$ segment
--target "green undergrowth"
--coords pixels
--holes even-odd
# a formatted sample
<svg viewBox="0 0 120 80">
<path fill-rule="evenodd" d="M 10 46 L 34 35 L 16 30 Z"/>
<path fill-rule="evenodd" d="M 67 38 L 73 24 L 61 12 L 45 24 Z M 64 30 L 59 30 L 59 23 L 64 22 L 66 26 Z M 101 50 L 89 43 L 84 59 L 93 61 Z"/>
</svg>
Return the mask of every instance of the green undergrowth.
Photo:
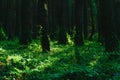
<svg viewBox="0 0 120 80">
<path fill-rule="evenodd" d="M 85 41 L 85 45 L 80 47 L 78 47 L 79 59 L 80 60 L 76 59 L 76 53 L 75 48 L 72 44 L 66 45 L 59 45 L 55 42 L 51 42 L 51 52 L 46 53 L 42 53 L 40 44 L 39 40 L 34 41 L 28 46 L 23 46 L 19 45 L 17 40 L 13 40 L 15 41 L 1 41 L 0 44 L 0 80 L 119 80 L 120 78 L 120 63 L 119 65 L 120 60 L 119 56 L 119 52 L 108 53 L 104 52 L 104 48 L 103 47 L 100 43 L 89 41 Z M 78 60 L 79 62 L 79 63 L 77 62 Z"/>
</svg>

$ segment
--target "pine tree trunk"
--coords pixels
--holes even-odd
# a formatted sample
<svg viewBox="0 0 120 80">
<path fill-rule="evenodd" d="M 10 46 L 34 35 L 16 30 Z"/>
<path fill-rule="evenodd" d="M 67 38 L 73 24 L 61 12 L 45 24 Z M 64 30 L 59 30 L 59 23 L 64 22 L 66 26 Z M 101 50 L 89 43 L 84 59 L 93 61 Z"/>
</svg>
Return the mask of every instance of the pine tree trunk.
<svg viewBox="0 0 120 80">
<path fill-rule="evenodd" d="M 20 39 L 21 29 L 21 0 L 17 0 L 16 3 L 16 28 L 17 26 L 16 33 L 16 37 L 17 35 Z"/>
<path fill-rule="evenodd" d="M 120 1 L 118 0 L 113 1 L 115 2 L 115 18 L 116 22 L 115 20 L 116 24 L 116 28 L 117 36 L 120 40 Z"/>
<path fill-rule="evenodd" d="M 21 32 L 20 39 L 20 43 L 26 45 L 31 42 L 32 30 L 33 23 L 32 22 L 32 0 L 22 0 L 21 8 L 22 6 L 21 11 Z"/>
<path fill-rule="evenodd" d="M 65 0 L 61 0 L 58 4 L 58 10 L 59 8 L 58 15 L 59 17 L 58 20 L 59 25 L 58 23 L 59 26 L 59 30 L 58 41 L 59 44 L 66 44 L 67 42 L 66 30 L 67 24 L 66 19 L 67 21 L 66 14 L 67 13 L 66 6 L 67 8 L 66 4 L 67 4 Z"/>
<path fill-rule="evenodd" d="M 74 40 L 75 45 L 83 45 L 83 34 L 82 36 L 83 30 L 83 17 L 82 19 L 83 11 L 83 0 L 79 1 L 81 0 L 75 0 L 75 28 L 76 32 L 75 37 L 75 42 Z"/>
<path fill-rule="evenodd" d="M 33 27 L 32 34 L 32 38 L 35 39 L 39 36 L 39 29 L 37 25 L 37 17 L 38 13 L 37 15 L 38 9 L 38 1 L 37 0 L 33 0 L 33 10 L 32 8 L 33 12 Z"/>
<path fill-rule="evenodd" d="M 114 18 L 115 20 L 114 14 L 115 16 L 114 9 L 114 1 L 112 0 L 107 0 L 109 1 L 105 0 L 107 1 L 103 0 L 103 1 L 100 0 L 100 6 L 104 7 L 102 9 L 101 7 L 101 12 L 103 12 L 102 15 L 102 23 L 104 30 L 103 32 L 105 40 L 105 49 L 107 52 L 111 52 L 116 50 L 118 47 L 118 40 L 116 35 L 115 28 L 116 28 L 115 25 Z"/>
<path fill-rule="evenodd" d="M 48 4 L 44 2 L 46 1 L 42 0 L 39 0 L 38 3 L 38 10 L 39 8 L 38 12 L 39 16 L 38 14 L 38 22 L 39 20 L 38 24 L 42 26 L 41 35 L 41 41 L 42 51 L 45 52 L 50 51 L 50 44 L 48 36 L 48 19 L 47 12 L 45 8 L 45 4 Z"/>
<path fill-rule="evenodd" d="M 87 39 L 88 37 L 88 2 L 89 4 L 88 0 L 84 0 L 84 16 L 83 14 L 84 20 L 84 39 Z"/>
<path fill-rule="evenodd" d="M 57 9 L 57 5 L 56 2 L 58 1 L 55 0 L 48 0 L 48 21 L 50 30 L 49 34 L 50 32 L 50 39 L 52 40 L 56 40 L 57 39 L 56 34 L 57 36 L 57 30 L 58 32 L 57 25 L 58 25 L 57 22 L 57 11 L 56 13 Z"/>
<path fill-rule="evenodd" d="M 8 11 L 7 16 L 7 25 L 6 23 L 7 27 L 7 31 L 8 39 L 13 39 L 15 30 L 14 31 L 15 27 L 15 21 L 14 23 L 15 19 L 14 13 L 15 15 L 14 11 L 14 7 L 15 3 L 14 5 L 14 0 L 10 0 L 12 1 L 8 0 L 7 3 L 7 13 Z"/>
</svg>

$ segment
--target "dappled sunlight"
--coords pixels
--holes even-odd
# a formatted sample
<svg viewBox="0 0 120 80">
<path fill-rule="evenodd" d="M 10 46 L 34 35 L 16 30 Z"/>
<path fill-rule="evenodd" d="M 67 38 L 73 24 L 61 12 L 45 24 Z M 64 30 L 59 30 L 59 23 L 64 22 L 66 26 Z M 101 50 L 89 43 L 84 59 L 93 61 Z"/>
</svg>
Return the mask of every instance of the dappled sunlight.
<svg viewBox="0 0 120 80">
<path fill-rule="evenodd" d="M 0 0 L 0 80 L 120 80 L 120 0 L 61 0 L 6 0 Z"/>
<path fill-rule="evenodd" d="M 41 52 L 42 50 L 40 44 L 41 43 L 32 42 L 28 47 L 29 50 L 35 52 Z"/>
<path fill-rule="evenodd" d="M 6 60 L 7 64 L 11 64 L 12 61 L 15 63 L 20 61 L 24 58 L 22 56 L 18 55 L 12 55 L 10 56 L 9 54 Z"/>
<path fill-rule="evenodd" d="M 1 62 L 0 63 L 1 71 L 6 70 L 10 74 L 6 76 L 6 78 L 10 76 L 10 75 L 14 75 L 14 78 L 17 79 L 23 78 L 23 80 L 25 79 L 25 77 L 29 78 L 30 80 L 33 79 L 37 79 L 35 78 L 46 80 L 51 79 L 55 80 L 54 79 L 62 80 L 62 78 L 67 79 L 69 79 L 70 76 L 75 76 L 79 78 L 87 79 L 91 78 L 92 79 L 96 76 L 102 79 L 101 76 L 109 75 L 113 74 L 114 76 L 112 77 L 117 78 L 119 77 L 120 67 L 119 63 L 115 62 L 115 60 L 109 62 L 109 58 L 110 58 L 108 54 L 104 52 L 104 48 L 98 43 L 94 42 L 86 41 L 84 46 L 82 46 L 78 47 L 78 51 L 77 49 L 80 58 L 79 59 L 80 63 L 77 63 L 76 55 L 75 52 L 76 49 L 75 48 L 72 44 L 64 45 L 57 45 L 57 42 L 51 42 L 51 52 L 45 53 L 42 52 L 41 47 L 39 42 L 35 41 L 34 41 L 27 47 L 23 49 L 21 46 L 16 43 L 12 43 L 11 41 L 4 44 L 3 43 L 5 42 L 0 42 L 0 47 L 1 45 L 0 51 L 2 55 L 2 57 L 0 57 Z M 106 68 L 108 68 L 108 70 L 112 70 L 114 71 L 110 73 L 112 74 L 108 74 L 106 73 L 108 72 Z M 14 50 L 14 48 L 9 48 L 9 45 L 14 46 L 16 46 Z M 4 46 L 5 47 L 3 49 L 2 46 Z M 7 48 L 5 48 L 6 45 Z M 120 60 L 120 59 L 116 59 L 119 60 Z M 80 77 L 79 75 L 80 73 Z M 107 76 L 109 77 L 111 76 Z M 17 47 L 19 48 L 16 48 Z M 106 69 L 103 69 L 104 68 Z"/>
<path fill-rule="evenodd" d="M 40 61 L 38 65 L 35 67 L 39 70 L 42 71 L 46 70 L 44 71 L 49 71 L 49 67 L 53 66 L 59 59 L 60 58 L 54 57 L 49 57 L 43 61 Z M 51 69 L 50 68 L 50 70 L 51 70 Z"/>
<path fill-rule="evenodd" d="M 3 54 L 7 51 L 5 49 L 1 48 L 0 49 L 0 54 Z"/>
<path fill-rule="evenodd" d="M 62 53 L 70 53 L 72 51 L 73 53 L 73 49 L 74 49 L 72 45 L 68 44 L 69 45 L 57 45 L 56 46 L 57 42 L 53 42 L 52 44 L 51 42 L 51 48 L 52 46 L 50 54 L 59 53 L 57 54 Z"/>
</svg>

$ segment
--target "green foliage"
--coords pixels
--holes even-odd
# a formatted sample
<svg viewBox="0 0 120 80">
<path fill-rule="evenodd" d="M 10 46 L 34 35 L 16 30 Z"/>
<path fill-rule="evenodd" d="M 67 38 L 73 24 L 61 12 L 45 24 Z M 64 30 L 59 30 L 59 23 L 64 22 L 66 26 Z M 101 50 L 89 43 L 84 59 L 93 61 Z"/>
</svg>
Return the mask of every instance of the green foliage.
<svg viewBox="0 0 120 80">
<path fill-rule="evenodd" d="M 0 22 L 0 40 L 5 40 L 6 39 L 6 35 L 3 29 L 3 27 Z"/>
<path fill-rule="evenodd" d="M 51 42 L 51 52 L 47 53 L 42 53 L 39 41 L 34 41 L 28 46 L 24 48 L 24 46 L 20 46 L 18 43 L 18 40 L 14 40 L 16 41 L 4 41 L 0 42 L 0 56 L 1 54 L 0 61 L 0 80 L 4 80 L 6 79 L 11 80 L 15 79 L 20 80 L 81 80 L 106 80 L 119 80 L 120 72 L 120 66 L 119 62 L 120 60 L 118 54 L 114 52 L 114 53 L 106 53 L 105 54 L 104 49 L 101 45 L 100 47 L 100 43 L 95 42 L 85 41 L 85 45 L 77 48 L 78 49 L 78 53 L 76 56 L 74 46 L 70 44 L 68 45 L 59 45 L 55 44 L 58 42 Z M 76 57 L 79 53 L 80 57 L 80 63 L 77 63 Z M 113 56 L 115 53 L 114 58 L 112 57 L 111 59 L 111 55 Z M 117 55 L 118 57 L 117 59 L 115 55 Z"/>
</svg>

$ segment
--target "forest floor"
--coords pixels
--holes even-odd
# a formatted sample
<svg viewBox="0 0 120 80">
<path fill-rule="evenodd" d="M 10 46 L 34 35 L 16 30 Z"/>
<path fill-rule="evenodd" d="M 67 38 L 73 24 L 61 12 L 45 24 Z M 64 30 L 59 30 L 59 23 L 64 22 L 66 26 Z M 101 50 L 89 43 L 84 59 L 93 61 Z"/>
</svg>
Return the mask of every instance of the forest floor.
<svg viewBox="0 0 120 80">
<path fill-rule="evenodd" d="M 79 46 L 78 53 L 80 53 L 76 55 L 75 47 L 71 44 L 65 45 L 59 45 L 55 42 L 51 42 L 51 52 L 46 53 L 42 53 L 41 50 L 40 42 L 39 40 L 33 41 L 28 47 L 19 45 L 17 40 L 13 40 L 15 41 L 1 41 L 0 44 L 0 80 L 120 80 L 120 59 L 119 52 L 107 53 L 104 51 L 104 47 L 99 43 L 90 41 L 85 41 L 85 45 L 80 47 Z M 77 60 L 76 57 L 79 56 L 79 60 Z"/>
</svg>

